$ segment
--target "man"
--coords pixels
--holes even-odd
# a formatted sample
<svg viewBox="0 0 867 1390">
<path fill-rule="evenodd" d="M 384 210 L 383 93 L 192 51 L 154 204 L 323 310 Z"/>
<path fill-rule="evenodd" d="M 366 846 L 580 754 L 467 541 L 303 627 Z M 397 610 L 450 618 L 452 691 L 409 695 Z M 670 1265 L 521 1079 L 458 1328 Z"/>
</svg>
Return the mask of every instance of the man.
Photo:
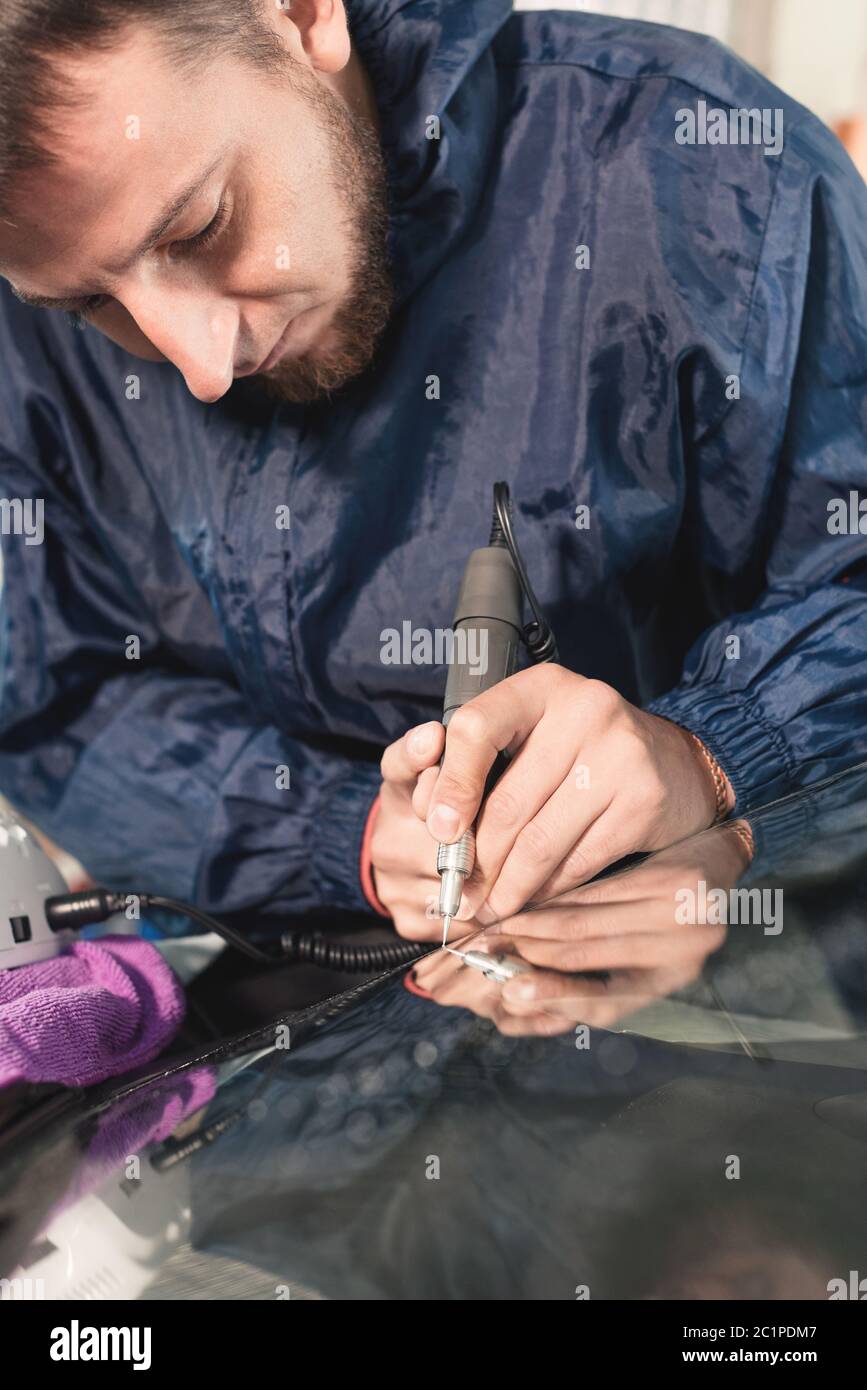
<svg viewBox="0 0 867 1390">
<path fill-rule="evenodd" d="M 434 939 L 435 841 L 456 839 L 474 817 L 497 748 L 514 755 L 478 820 L 477 869 L 460 916 L 487 923 L 584 883 L 624 855 L 667 845 L 733 812 L 739 815 L 867 758 L 867 544 L 858 489 L 867 490 L 867 194 L 835 136 L 716 44 L 692 35 L 576 13 L 511 14 L 510 0 L 242 0 L 23 0 L 0 24 L 2 205 L 2 492 L 8 503 L 1 657 L 0 788 L 103 882 L 168 892 L 214 909 L 289 912 L 378 906 L 408 938 Z M 446 628 L 468 551 L 486 541 L 493 481 L 509 479 L 527 568 L 558 637 L 562 665 L 526 669 L 472 703 L 452 721 L 441 770 L 443 667 L 384 660 L 386 632 Z M 684 960 L 694 970 L 711 944 L 684 929 L 622 932 L 602 915 L 595 927 L 594 969 Z M 85 315 L 83 333 L 52 307 Z"/>
</svg>

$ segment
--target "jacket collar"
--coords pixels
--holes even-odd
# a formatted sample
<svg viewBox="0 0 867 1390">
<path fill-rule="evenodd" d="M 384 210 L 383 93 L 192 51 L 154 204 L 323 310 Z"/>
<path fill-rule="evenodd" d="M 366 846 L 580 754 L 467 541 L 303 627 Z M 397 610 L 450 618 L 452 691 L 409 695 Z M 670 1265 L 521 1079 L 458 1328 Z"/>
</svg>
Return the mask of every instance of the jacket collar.
<svg viewBox="0 0 867 1390">
<path fill-rule="evenodd" d="M 388 172 L 390 207 L 390 247 L 398 304 L 435 271 L 471 223 L 481 199 L 495 143 L 497 102 L 491 42 L 511 13 L 512 0 L 345 0 L 352 40 L 373 84 L 380 117 L 383 149 Z M 427 138 L 433 116 L 440 120 L 440 139 Z"/>
</svg>

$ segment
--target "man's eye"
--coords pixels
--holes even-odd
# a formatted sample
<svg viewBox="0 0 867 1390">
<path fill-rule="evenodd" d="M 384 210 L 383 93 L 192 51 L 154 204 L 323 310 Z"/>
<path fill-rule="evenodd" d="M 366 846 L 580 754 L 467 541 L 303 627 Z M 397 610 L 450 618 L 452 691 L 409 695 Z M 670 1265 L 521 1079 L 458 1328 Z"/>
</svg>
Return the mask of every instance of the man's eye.
<svg viewBox="0 0 867 1390">
<path fill-rule="evenodd" d="M 171 243 L 171 256 L 198 254 L 208 249 L 215 242 L 222 232 L 228 220 L 228 202 L 224 196 L 210 222 L 202 230 L 191 237 Z M 109 301 L 110 295 L 96 295 L 87 299 L 74 309 L 65 310 L 66 316 L 72 325 L 83 329 L 94 313 Z"/>
<path fill-rule="evenodd" d="M 94 295 L 83 301 L 79 307 L 74 310 L 65 310 L 68 321 L 75 327 L 83 329 L 92 315 L 109 301 L 110 295 Z"/>
<path fill-rule="evenodd" d="M 192 237 L 177 241 L 171 244 L 171 252 L 173 256 L 195 254 L 207 249 L 215 242 L 221 233 L 227 221 L 227 204 L 225 196 L 221 201 L 214 216 L 208 225 Z"/>
</svg>

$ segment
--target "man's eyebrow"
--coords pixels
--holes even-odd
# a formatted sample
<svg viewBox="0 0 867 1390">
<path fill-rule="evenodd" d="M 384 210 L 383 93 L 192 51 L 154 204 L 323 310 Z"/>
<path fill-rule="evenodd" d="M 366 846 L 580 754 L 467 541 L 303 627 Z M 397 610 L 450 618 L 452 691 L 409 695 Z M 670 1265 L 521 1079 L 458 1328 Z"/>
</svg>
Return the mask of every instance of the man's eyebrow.
<svg viewBox="0 0 867 1390">
<path fill-rule="evenodd" d="M 222 162 L 226 152 L 224 148 L 207 168 L 203 171 L 163 210 L 158 219 L 133 252 L 120 262 L 114 262 L 107 267 L 109 274 L 116 277 L 124 273 L 141 257 L 154 248 L 175 222 L 200 193 Z M 39 308 L 51 308 L 91 297 L 102 292 L 91 289 L 81 291 L 70 291 L 66 295 L 49 297 L 30 293 L 20 290 L 9 281 L 14 296 L 27 306 Z"/>
</svg>

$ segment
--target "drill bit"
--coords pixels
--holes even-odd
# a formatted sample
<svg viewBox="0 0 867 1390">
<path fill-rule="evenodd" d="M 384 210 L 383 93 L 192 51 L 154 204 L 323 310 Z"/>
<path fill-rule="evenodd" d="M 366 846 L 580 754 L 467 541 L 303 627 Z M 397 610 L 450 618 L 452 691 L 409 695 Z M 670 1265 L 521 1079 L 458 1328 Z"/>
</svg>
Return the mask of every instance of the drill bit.
<svg viewBox="0 0 867 1390">
<path fill-rule="evenodd" d="M 447 942 L 448 932 L 450 926 L 451 918 L 449 914 L 445 914 L 443 921 L 443 939 L 442 946 L 445 947 Z"/>
</svg>

